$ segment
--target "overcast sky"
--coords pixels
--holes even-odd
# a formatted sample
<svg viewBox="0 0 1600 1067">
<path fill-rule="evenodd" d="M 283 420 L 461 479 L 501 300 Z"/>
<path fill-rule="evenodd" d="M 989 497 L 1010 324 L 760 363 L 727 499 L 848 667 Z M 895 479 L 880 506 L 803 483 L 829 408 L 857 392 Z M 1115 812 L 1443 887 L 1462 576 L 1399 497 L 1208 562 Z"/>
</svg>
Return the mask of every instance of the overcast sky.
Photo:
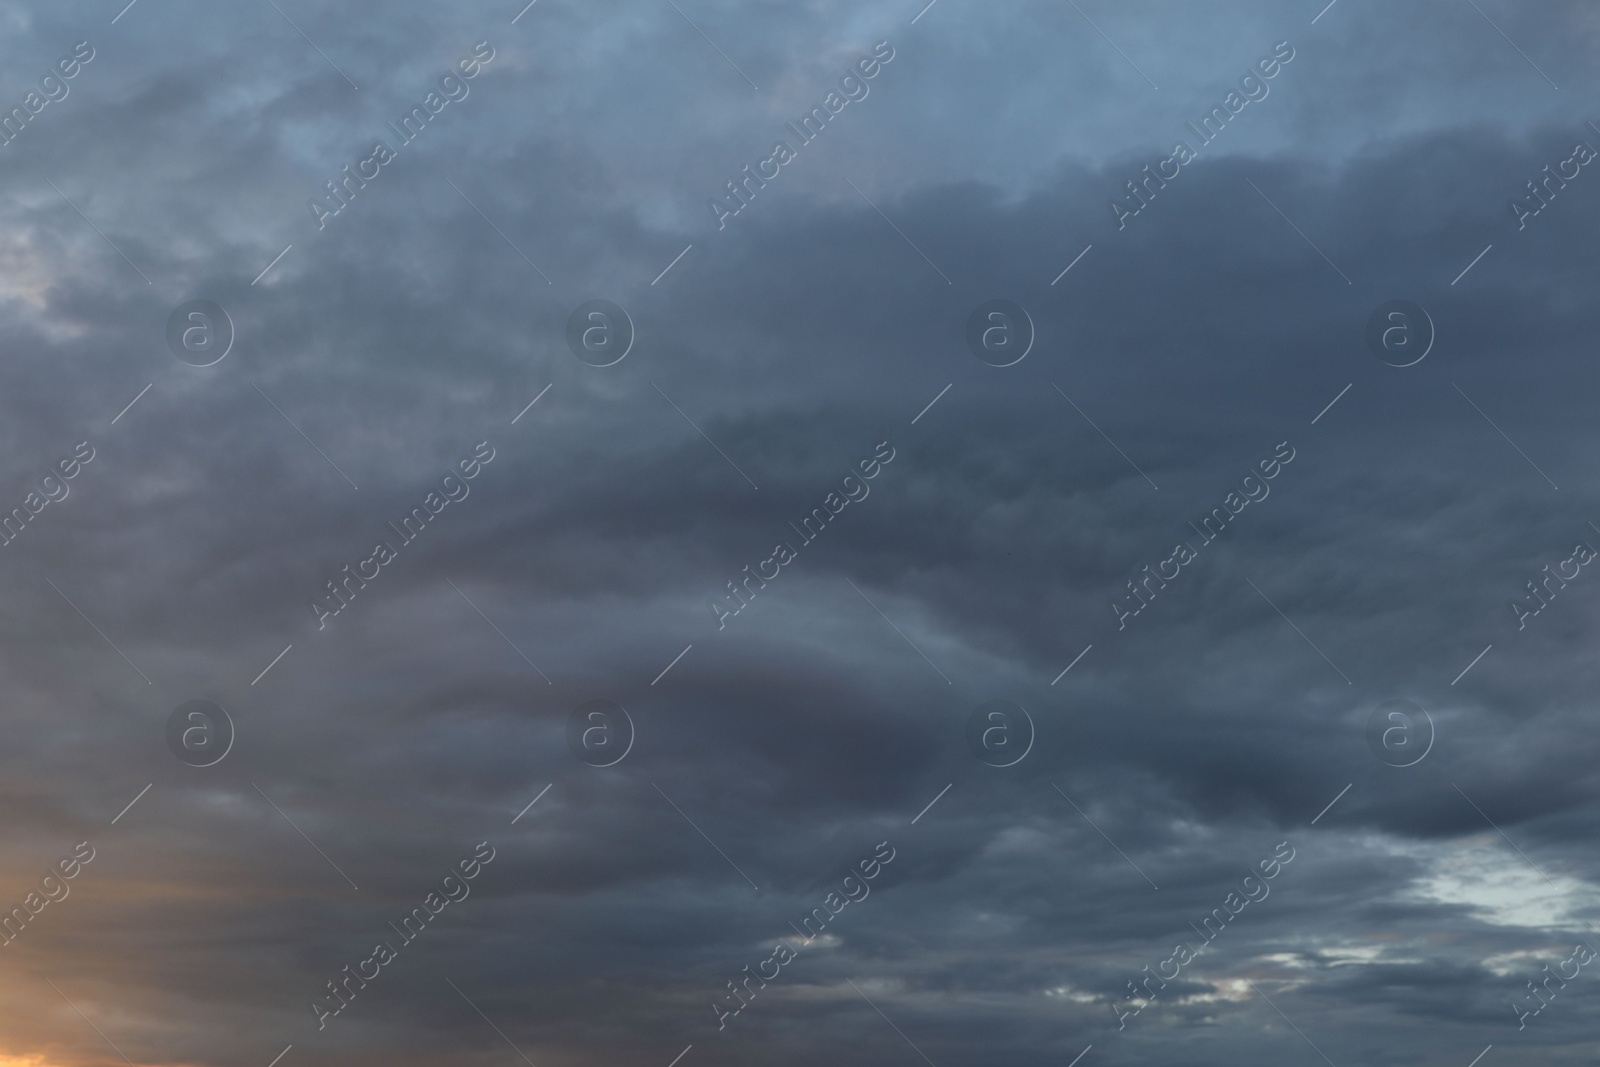
<svg viewBox="0 0 1600 1067">
<path fill-rule="evenodd" d="M 0 1067 L 416 1065 L 1065 1065 L 1396 1064 L 1454 1067 L 1593 1062 L 1600 982 L 1578 945 L 1600 946 L 1595 634 L 1600 631 L 1596 312 L 1600 12 L 1579 0 L 1296 0 L 1292 3 L 913 0 L 478 0 L 331 4 L 314 0 L 73 0 L 0 6 L 0 527 L 5 743 L 0 749 Z M 817 108 L 829 121 L 808 143 L 792 128 Z"/>
</svg>

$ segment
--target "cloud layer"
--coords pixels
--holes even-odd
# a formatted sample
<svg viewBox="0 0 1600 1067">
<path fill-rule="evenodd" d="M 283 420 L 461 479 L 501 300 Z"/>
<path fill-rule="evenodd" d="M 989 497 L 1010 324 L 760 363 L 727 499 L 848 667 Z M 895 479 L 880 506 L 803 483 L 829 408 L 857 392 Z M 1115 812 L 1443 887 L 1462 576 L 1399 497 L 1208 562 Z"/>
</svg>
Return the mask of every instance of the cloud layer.
<svg viewBox="0 0 1600 1067">
<path fill-rule="evenodd" d="M 1584 975 L 1529 991 L 1591 935 L 1595 806 L 1591 576 L 1559 570 L 1580 542 L 1600 548 L 1593 440 L 1592 174 L 1541 187 L 1549 206 L 1520 223 L 1507 202 L 1599 135 L 1590 125 L 1596 16 L 1582 3 L 1222 5 L 1155 12 L 1104 4 L 694 4 L 210 5 L 184 0 L 4 12 L 0 96 L 32 114 L 9 145 L 0 247 L 1 502 L 27 518 L 0 551 L 7 708 L 0 894 L 23 910 L 7 933 L 5 1056 L 22 1065 L 269 1063 L 509 1063 L 723 1064 L 1060 1062 L 1218 1065 L 1271 1057 L 1460 1066 L 1484 1050 L 1578 1064 L 1599 1011 Z M 883 41 L 895 58 L 725 226 L 707 204 Z M 1111 205 L 1280 41 L 1295 59 L 1123 227 Z M 1033 347 L 1014 366 L 992 367 L 968 349 L 968 316 L 995 298 L 1025 308 Z M 226 708 L 233 742 L 221 762 L 196 768 L 169 751 L 169 719 L 191 699 Z M 569 349 L 569 316 L 597 298 L 626 309 L 633 347 L 611 367 Z M 1412 367 L 1368 349 L 1369 318 L 1394 299 L 1424 308 L 1432 348 Z M 174 357 L 168 319 L 201 298 L 224 308 L 233 346 L 218 363 Z M 482 841 L 496 855 L 412 944 L 395 927 Z M 402 951 L 320 1028 L 311 1002 L 383 941 Z M 331 218 L 308 208 L 380 141 L 395 153 Z M 95 50 L 59 101 L 25 107 L 40 75 L 84 40 Z M 1263 898 L 1233 912 L 1228 895 L 1279 845 L 1294 852 Z M 24 903 L 79 841 L 96 850 L 59 900 Z M 895 856 L 848 907 L 832 895 L 880 847 Z M 458 100 L 431 105 L 444 71 L 492 52 Z M 1032 747 L 1011 767 L 978 759 L 971 737 Z M 795 953 L 776 978 L 745 981 L 782 941 Z M 1177 977 L 1147 981 L 1181 942 L 1198 951 Z M 410 144 L 389 128 L 417 104 L 432 117 Z M 454 491 L 440 479 L 489 449 L 494 457 Z M 1027 714 L 973 724 L 974 709 L 998 699 Z M 344 584 L 383 541 L 394 559 Z M 59 461 L 93 449 L 61 494 Z M 418 507 L 430 520 L 412 540 L 394 529 Z M 894 454 L 858 491 L 861 460 Z"/>
</svg>

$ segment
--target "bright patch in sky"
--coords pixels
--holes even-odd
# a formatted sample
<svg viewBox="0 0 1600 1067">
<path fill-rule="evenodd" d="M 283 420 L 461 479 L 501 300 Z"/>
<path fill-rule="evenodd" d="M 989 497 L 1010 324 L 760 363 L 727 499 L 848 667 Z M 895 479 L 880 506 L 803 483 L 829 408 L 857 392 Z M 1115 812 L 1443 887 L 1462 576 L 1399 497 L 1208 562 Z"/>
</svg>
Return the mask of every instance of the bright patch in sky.
<svg viewBox="0 0 1600 1067">
<path fill-rule="evenodd" d="M 1490 838 L 1476 838 L 1464 843 L 1427 848 L 1433 854 L 1426 864 L 1430 873 L 1412 885 L 1410 899 L 1435 903 L 1464 904 L 1475 908 L 1482 921 L 1496 925 L 1545 929 L 1579 925 L 1580 908 L 1593 901 L 1593 886 L 1546 869 L 1549 880 L 1537 873 L 1520 855 L 1497 836 Z M 1414 855 L 1420 850 L 1412 846 L 1407 853 Z"/>
</svg>

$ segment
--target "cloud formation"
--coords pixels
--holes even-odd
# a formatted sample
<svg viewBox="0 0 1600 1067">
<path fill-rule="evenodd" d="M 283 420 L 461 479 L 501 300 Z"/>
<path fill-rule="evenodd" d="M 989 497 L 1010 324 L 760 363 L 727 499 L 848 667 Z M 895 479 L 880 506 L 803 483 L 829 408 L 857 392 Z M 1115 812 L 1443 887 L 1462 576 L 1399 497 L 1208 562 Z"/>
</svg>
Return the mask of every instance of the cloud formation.
<svg viewBox="0 0 1600 1067">
<path fill-rule="evenodd" d="M 997 1063 L 1215 1064 L 1323 1054 L 1333 1062 L 1468 1064 L 1480 1052 L 1580 1063 L 1597 1010 L 1579 976 L 1519 1031 L 1530 979 L 1594 934 L 1596 748 L 1588 725 L 1597 607 L 1575 579 L 1525 626 L 1510 606 L 1600 528 L 1585 415 L 1595 391 L 1591 188 L 1580 174 L 1530 216 L 1527 183 L 1587 135 L 1597 18 L 1586 4 L 1222 4 L 1150 13 L 1108 4 L 694 4 L 210 5 L 181 0 L 0 13 L 8 101 L 86 38 L 95 56 L 10 144 L 0 243 L 1 497 L 29 515 L 2 551 L 7 724 L 0 898 L 24 902 L 53 861 L 88 840 L 96 858 L 7 945 L 5 1060 L 34 1065 L 254 1063 L 660 1063 Z M 839 84 L 881 40 L 894 42 L 864 105 L 820 129 L 735 221 L 706 210 L 706 198 Z M 1106 204 L 1283 40 L 1294 61 L 1124 227 Z M 469 905 L 447 908 L 324 1028 L 306 1005 L 486 840 Z M 1284 840 L 1295 864 L 1119 1031 L 1129 978 L 1161 963 Z M 168 749 L 168 717 L 187 700 L 215 701 L 235 730 L 226 759 L 197 768 Z M 594 299 L 624 308 L 634 330 L 626 358 L 598 367 L 569 348 L 568 317 Z M 968 316 L 998 298 L 1026 309 L 1029 355 L 999 368 L 968 348 Z M 168 317 L 194 299 L 224 308 L 229 355 L 202 368 L 169 349 Z M 1009 767 L 977 758 L 969 717 L 991 699 L 1026 708 L 1031 749 Z M 1432 348 L 1412 366 L 1369 349 L 1369 317 L 1397 299 L 1425 309 Z M 888 841 L 867 905 L 818 932 L 792 929 Z M 717 1026 L 730 977 L 809 937 L 735 1025 Z M 373 138 L 419 103 L 427 130 L 370 167 Z M 768 547 L 821 507 L 828 533 Z M 370 544 L 421 508 L 427 535 Z M 627 757 L 603 767 L 581 750 L 627 739 Z M 572 717 L 588 701 L 615 701 L 627 719 Z M 1427 758 L 1402 768 L 1391 746 L 1427 744 Z"/>
</svg>

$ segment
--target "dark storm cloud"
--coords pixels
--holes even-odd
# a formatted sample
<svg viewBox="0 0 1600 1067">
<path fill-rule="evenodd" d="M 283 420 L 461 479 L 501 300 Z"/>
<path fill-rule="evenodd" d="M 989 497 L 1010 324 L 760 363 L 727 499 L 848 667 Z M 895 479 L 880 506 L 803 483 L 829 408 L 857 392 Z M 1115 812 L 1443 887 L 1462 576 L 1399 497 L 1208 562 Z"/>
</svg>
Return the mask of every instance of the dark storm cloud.
<svg viewBox="0 0 1600 1067">
<path fill-rule="evenodd" d="M 228 13 L 197 4 L 34 13 L 2 53 L 28 73 L 87 36 L 100 54 L 7 153 L 5 506 L 83 439 L 97 456 L 4 552 L 9 722 L 4 900 L 19 900 L 57 854 L 88 838 L 98 858 L 15 942 L 8 1054 L 86 1063 L 110 1053 L 43 979 L 48 977 L 136 1063 L 261 1059 L 503 1062 L 512 1053 L 481 1012 L 534 1061 L 731 1063 L 916 1058 L 870 1001 L 936 1062 L 1023 1063 L 1083 1050 L 1149 1064 L 1314 1054 L 1244 980 L 1254 982 L 1335 1061 L 1411 1062 L 1530 1040 L 1564 1063 L 1592 1016 L 1580 978 L 1520 1036 L 1509 1001 L 1586 931 L 1595 746 L 1586 742 L 1588 590 L 1578 577 L 1520 632 L 1509 603 L 1592 529 L 1584 416 L 1594 390 L 1587 169 L 1519 232 L 1505 201 L 1584 136 L 1586 8 L 1485 9 L 1532 57 L 1527 62 L 1469 5 L 1272 10 L 1241 4 L 1188 13 L 1085 7 L 1126 58 L 1069 6 L 882 8 L 693 4 L 598 11 L 543 0 L 511 26 L 516 4 L 365 12 L 285 6 L 327 61 L 268 5 Z M 720 233 L 704 201 L 882 38 L 898 50 L 871 88 Z M 1260 100 L 1120 232 L 1106 202 L 1280 39 L 1299 51 Z M 480 39 L 497 58 L 323 230 L 305 205 Z M 306 1004 L 483 839 L 497 859 L 323 1031 Z M 712 1006 L 883 840 L 897 855 L 721 1033 Z M 1123 1032 L 1113 1008 L 1283 840 L 1297 857 Z M 1362 341 L 1371 309 L 1396 296 L 1421 302 L 1439 329 L 1430 358 L 1402 371 L 1377 362 Z M 1026 706 L 1039 732 L 1029 759 L 1005 771 L 978 763 L 962 738 L 971 709 L 997 696 Z M 1029 309 L 1038 340 L 1017 367 L 985 367 L 961 339 L 973 306 L 1001 295 Z M 1434 716 L 1436 746 L 1416 768 L 1385 767 L 1366 746 L 1367 717 L 1388 698 L 1414 699 Z M 189 368 L 165 349 L 167 314 L 193 296 L 226 306 L 239 341 L 216 367 Z M 170 710 L 196 696 L 225 705 L 239 734 L 217 767 L 185 767 L 164 746 Z M 626 360 L 600 370 L 566 350 L 566 316 L 597 295 L 624 305 L 639 333 Z M 595 697 L 627 707 L 638 739 L 616 768 L 585 767 L 566 747 L 568 712 Z M 409 545 L 387 530 L 482 440 L 496 457 Z M 1212 545 L 1191 529 L 1285 440 L 1296 455 Z M 791 529 L 884 440 L 896 456 L 809 545 Z M 399 554 L 320 630 L 308 602 L 384 538 Z M 798 553 L 722 630 L 709 603 L 782 540 Z M 1198 556 L 1121 630 L 1111 602 L 1183 540 Z"/>
</svg>

